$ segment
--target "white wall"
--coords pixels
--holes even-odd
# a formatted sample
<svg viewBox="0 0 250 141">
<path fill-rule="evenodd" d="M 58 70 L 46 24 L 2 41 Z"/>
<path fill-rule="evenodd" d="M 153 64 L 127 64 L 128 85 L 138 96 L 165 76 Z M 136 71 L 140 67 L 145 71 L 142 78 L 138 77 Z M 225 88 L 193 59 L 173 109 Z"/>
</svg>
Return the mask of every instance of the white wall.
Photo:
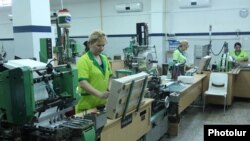
<svg viewBox="0 0 250 141">
<path fill-rule="evenodd" d="M 250 11 L 250 1 L 248 0 L 210 0 L 212 4 L 208 7 L 202 8 L 189 8 L 183 9 L 179 8 L 179 4 L 178 0 L 168 0 L 167 3 L 167 12 L 168 24 L 169 24 L 168 28 L 168 32 L 174 32 L 178 33 L 179 32 L 183 33 L 188 32 L 207 32 L 209 28 L 208 29 L 209 25 L 213 25 L 213 32 L 234 32 L 239 30 L 242 31 L 249 31 L 250 27 L 248 25 L 250 19 L 249 17 L 245 18 L 240 18 L 239 13 L 240 9 L 245 8 L 249 9 Z"/>
<path fill-rule="evenodd" d="M 13 34 L 12 23 L 9 18 L 8 15 L 11 14 L 11 8 L 9 7 L 3 7 L 1 8 L 0 9 L 0 19 L 1 17 L 0 24 L 0 39 L 7 38 L 13 38 Z"/>
<path fill-rule="evenodd" d="M 72 16 L 72 25 L 70 29 L 70 35 L 75 36 L 89 35 L 93 30 L 98 29 L 102 29 L 104 30 L 106 34 L 135 34 L 135 23 L 140 22 L 149 22 L 150 15 L 149 11 L 150 9 L 149 0 L 133 0 L 136 1 L 142 1 L 143 3 L 143 8 L 144 6 L 143 12 L 123 13 L 117 13 L 115 10 L 115 5 L 120 3 L 122 2 L 126 2 L 126 0 L 122 1 L 114 0 L 102 0 L 102 3 L 100 3 L 100 0 L 85 0 L 84 4 L 81 0 L 78 1 L 80 2 L 76 2 L 72 4 L 68 3 L 64 4 L 64 8 L 67 8 L 70 12 Z M 60 5 L 56 7 L 51 7 L 51 11 L 56 11 L 60 9 L 61 7 Z"/>
<path fill-rule="evenodd" d="M 81 36 L 88 36 L 92 31 L 97 29 L 101 29 L 108 35 L 119 35 L 132 34 L 136 34 L 136 23 L 141 22 L 145 22 L 150 24 L 150 0 L 134 0 L 133 2 L 143 2 L 143 12 L 121 13 L 117 13 L 115 9 L 115 5 L 123 3 L 131 2 L 132 1 L 120 0 L 121 1 L 115 0 L 102 0 L 102 3 L 100 3 L 100 0 L 88 0 L 84 3 L 80 2 L 76 2 L 72 4 L 68 3 L 64 4 L 64 7 L 68 9 L 72 16 L 72 22 L 70 30 L 70 37 Z M 122 37 L 108 37 L 108 43 L 105 48 L 105 52 L 109 57 L 113 58 L 113 56 L 118 54 L 123 55 L 122 49 L 129 46 L 130 41 L 131 37 L 124 36 Z M 51 7 L 52 11 L 56 11 L 62 7 L 58 6 L 56 7 Z M 88 38 L 82 38 L 82 42 L 78 37 L 76 41 L 81 41 L 80 43 L 84 42 Z M 161 56 L 163 55 L 158 55 Z"/>
<path fill-rule="evenodd" d="M 107 35 L 113 35 L 136 34 L 136 23 L 141 22 L 145 22 L 149 24 L 149 33 L 169 33 L 173 34 L 184 33 L 209 33 L 209 25 L 212 25 L 212 33 L 225 32 L 247 32 L 248 35 L 231 35 L 211 36 L 212 42 L 212 47 L 215 53 L 219 51 L 225 40 L 229 43 L 230 49 L 233 49 L 233 45 L 236 41 L 240 41 L 242 44 L 244 49 L 250 50 L 250 41 L 249 37 L 250 27 L 249 25 L 250 21 L 250 15 L 246 18 L 241 18 L 239 15 L 239 10 L 246 7 L 250 12 L 250 0 L 211 0 L 211 4 L 209 7 L 201 8 L 195 8 L 183 9 L 179 8 L 178 0 L 165 0 L 166 4 L 163 6 L 164 0 L 64 0 L 64 8 L 68 8 L 72 16 L 72 22 L 70 30 L 70 37 L 76 37 L 77 41 L 81 43 L 88 39 L 86 38 L 94 29 L 103 29 Z M 122 54 L 122 48 L 129 46 L 130 37 L 119 37 L 109 37 L 107 45 L 104 52 L 111 56 L 118 54 Z M 195 45 L 203 45 L 209 43 L 209 36 L 203 36 L 174 36 L 178 40 L 187 39 L 190 43 L 190 47 L 188 51 L 189 61 L 191 64 L 193 61 L 193 50 Z M 123 13 L 117 13 L 114 8 L 114 5 L 125 2 L 138 2 L 138 1 L 143 3 L 143 12 Z M 157 49 L 157 55 L 161 63 L 165 61 L 164 51 L 169 48 L 168 47 L 167 37 L 155 36 L 150 38 L 150 45 L 156 45 Z M 0 38 L 12 38 L 12 29 L 9 21 L 0 20 Z M 62 8 L 60 4 L 56 6 L 51 3 L 51 10 L 56 11 Z M 156 10 L 158 5 L 160 10 Z M 2 29 L 5 29 L 4 33 L 2 33 Z M 159 27 L 156 25 L 159 21 Z M 162 7 L 166 7 L 165 11 Z M 158 22 L 158 17 L 161 18 Z"/>
<path fill-rule="evenodd" d="M 199 8 L 179 8 L 179 0 L 167 0 L 167 11 L 166 15 L 167 23 L 167 33 L 175 34 L 178 33 L 209 33 L 209 26 L 212 25 L 212 33 L 217 32 L 250 32 L 250 27 L 249 25 L 250 21 L 250 15 L 246 18 L 240 18 L 239 13 L 240 9 L 245 8 L 250 10 L 250 0 L 211 0 L 211 4 L 209 7 Z M 241 42 L 244 49 L 250 50 L 250 45 L 249 47 L 250 42 L 249 35 L 238 35 L 240 36 L 234 35 L 227 35 L 219 36 L 211 35 L 212 43 L 212 48 L 215 53 L 218 53 L 222 46 L 225 41 L 229 43 L 229 49 L 233 51 L 233 44 L 237 41 Z M 190 43 L 190 47 L 188 51 L 189 61 L 191 64 L 193 61 L 193 57 L 194 45 L 201 45 L 208 44 L 210 40 L 210 36 L 176 36 L 175 38 L 178 40 L 187 39 Z M 219 57 L 213 57 L 213 61 L 216 60 L 218 61 L 220 59 L 220 55 Z"/>
<path fill-rule="evenodd" d="M 5 8 L 0 8 L 0 19 L 1 17 L 0 24 L 0 53 L 2 50 L 2 46 L 7 53 L 6 59 L 11 59 L 14 55 L 14 48 L 13 46 L 14 44 L 13 40 L 10 39 L 13 38 L 13 30 L 11 22 L 9 19 L 8 15 L 11 14 L 11 8 L 9 7 L 3 7 Z"/>
</svg>

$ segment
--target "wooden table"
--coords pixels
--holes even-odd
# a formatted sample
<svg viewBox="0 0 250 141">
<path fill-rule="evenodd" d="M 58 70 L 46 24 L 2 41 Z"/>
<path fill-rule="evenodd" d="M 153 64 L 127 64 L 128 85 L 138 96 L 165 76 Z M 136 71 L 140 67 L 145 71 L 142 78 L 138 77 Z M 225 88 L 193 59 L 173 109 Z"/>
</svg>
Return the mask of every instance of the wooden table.
<svg viewBox="0 0 250 141">
<path fill-rule="evenodd" d="M 179 113 L 179 114 L 195 101 L 198 97 L 199 96 L 207 89 L 207 84 L 208 82 L 206 81 L 207 75 L 205 74 L 195 74 L 194 77 L 195 77 L 194 82 L 193 84 L 189 85 L 183 90 L 180 92 L 179 105 L 178 109 Z"/>
<path fill-rule="evenodd" d="M 202 95 L 207 89 L 208 85 L 207 74 L 195 74 L 194 77 L 193 83 L 191 84 L 183 84 L 186 86 L 180 91 L 174 93 L 177 93 L 177 96 L 170 95 L 170 102 L 173 101 L 171 102 L 177 103 L 178 106 L 176 110 L 178 111 L 178 115 L 179 114 L 195 101 L 198 97 Z M 163 76 L 164 81 L 163 79 L 162 84 L 166 84 L 169 82 L 171 82 L 171 80 L 165 80 Z M 175 106 L 174 107 L 175 109 Z"/>
<path fill-rule="evenodd" d="M 117 119 L 112 120 L 108 119 L 101 133 L 101 141 L 135 141 L 139 139 L 147 133 L 151 128 L 151 124 L 150 120 L 151 116 L 151 104 L 153 100 L 154 99 L 150 99 L 146 98 L 143 104 L 140 108 L 138 112 L 137 112 L 134 110 L 128 113 L 131 114 L 132 114 L 132 119 L 131 123 L 125 126 L 126 127 L 121 127 L 121 117 Z"/>
</svg>

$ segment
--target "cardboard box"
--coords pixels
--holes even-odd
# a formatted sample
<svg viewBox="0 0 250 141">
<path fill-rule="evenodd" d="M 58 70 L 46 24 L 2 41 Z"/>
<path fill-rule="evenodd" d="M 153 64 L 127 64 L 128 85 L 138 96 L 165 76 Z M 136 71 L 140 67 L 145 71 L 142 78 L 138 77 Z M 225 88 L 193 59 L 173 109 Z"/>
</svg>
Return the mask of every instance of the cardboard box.
<svg viewBox="0 0 250 141">
<path fill-rule="evenodd" d="M 145 72 L 141 72 L 136 74 L 112 80 L 112 85 L 111 85 L 109 97 L 106 105 L 107 113 L 107 117 L 111 119 L 115 119 L 121 117 L 125 110 L 126 113 L 131 111 L 137 108 L 138 104 L 142 104 L 143 102 L 144 96 L 143 96 L 146 91 L 147 93 L 146 86 L 147 88 L 147 83 L 145 83 L 146 78 L 150 75 L 149 74 Z M 133 86 L 131 86 L 131 85 L 133 81 Z M 143 95 L 141 95 L 141 92 L 143 92 Z"/>
<path fill-rule="evenodd" d="M 123 69 L 125 66 L 124 65 L 124 61 L 122 60 L 110 60 L 110 64 L 112 69 L 113 74 L 115 75 L 115 71 L 119 69 Z"/>
</svg>

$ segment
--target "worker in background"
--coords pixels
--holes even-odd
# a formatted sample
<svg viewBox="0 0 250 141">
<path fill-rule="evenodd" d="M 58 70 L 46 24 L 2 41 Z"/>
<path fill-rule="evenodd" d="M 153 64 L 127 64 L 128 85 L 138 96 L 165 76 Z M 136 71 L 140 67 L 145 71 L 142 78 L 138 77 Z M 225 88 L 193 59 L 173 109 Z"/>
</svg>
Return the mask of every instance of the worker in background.
<svg viewBox="0 0 250 141">
<path fill-rule="evenodd" d="M 90 109 L 94 108 L 98 106 L 105 105 L 109 94 L 109 89 L 111 80 L 112 70 L 108 59 L 104 54 L 103 56 L 102 52 L 107 41 L 105 33 L 101 31 L 94 31 L 90 36 L 88 41 L 89 51 L 87 52 L 83 55 L 81 57 L 78 61 L 76 65 L 78 69 L 78 79 L 79 83 L 78 88 L 78 92 L 81 96 L 76 107 L 76 113 L 77 113 Z"/>
<path fill-rule="evenodd" d="M 182 40 L 184 41 L 180 41 L 180 43 L 178 47 L 174 52 L 173 55 L 173 59 L 174 63 L 176 63 L 185 64 L 187 60 L 187 58 L 185 52 L 185 51 L 188 49 L 189 45 L 187 40 Z"/>
<path fill-rule="evenodd" d="M 247 52 L 241 49 L 241 43 L 237 42 L 234 44 L 234 48 L 235 50 L 231 52 L 230 51 L 230 55 L 238 62 L 243 62 L 248 61 L 248 56 Z"/>
<path fill-rule="evenodd" d="M 187 40 L 182 40 L 184 41 L 180 41 L 180 43 L 177 49 L 174 51 L 173 56 L 173 62 L 172 66 L 170 70 L 172 72 L 171 76 L 173 77 L 170 77 L 174 80 L 176 80 L 179 75 L 184 75 L 186 70 L 190 69 L 190 67 L 188 66 L 186 66 L 187 57 L 186 56 L 186 52 L 184 52 L 188 49 L 189 45 Z"/>
<path fill-rule="evenodd" d="M 82 55 L 89 51 L 88 41 L 84 41 L 83 45 L 85 46 L 84 50 L 82 54 Z"/>
</svg>

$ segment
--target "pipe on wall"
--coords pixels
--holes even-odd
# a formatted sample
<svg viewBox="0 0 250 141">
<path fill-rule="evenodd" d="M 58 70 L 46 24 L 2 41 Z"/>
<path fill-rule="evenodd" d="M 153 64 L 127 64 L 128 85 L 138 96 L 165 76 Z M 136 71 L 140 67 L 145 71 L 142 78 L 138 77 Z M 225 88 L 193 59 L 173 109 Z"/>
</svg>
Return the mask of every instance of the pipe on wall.
<svg viewBox="0 0 250 141">
<path fill-rule="evenodd" d="M 103 5 L 102 0 L 100 0 L 100 22 L 101 30 L 103 30 L 103 7 L 102 9 Z"/>
</svg>

